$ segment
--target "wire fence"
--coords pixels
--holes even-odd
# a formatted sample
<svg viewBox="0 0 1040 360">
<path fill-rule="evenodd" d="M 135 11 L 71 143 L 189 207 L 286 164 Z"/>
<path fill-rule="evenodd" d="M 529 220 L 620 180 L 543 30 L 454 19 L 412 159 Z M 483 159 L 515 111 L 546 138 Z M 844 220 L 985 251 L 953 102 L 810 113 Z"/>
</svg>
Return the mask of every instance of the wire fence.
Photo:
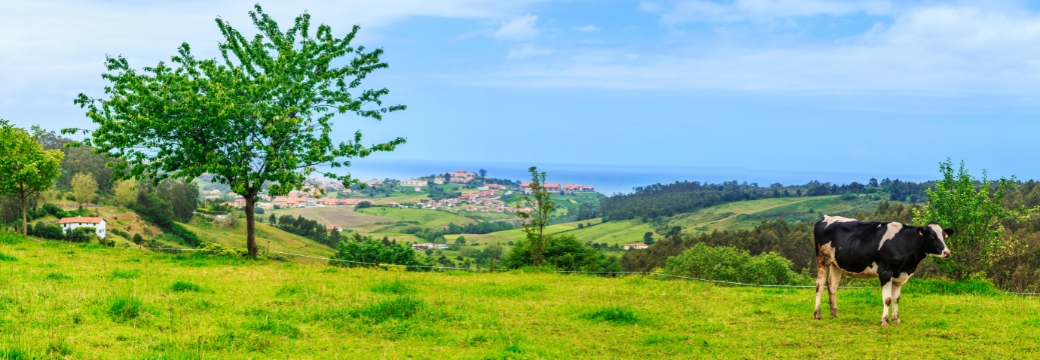
<svg viewBox="0 0 1040 360">
<path fill-rule="evenodd" d="M 792 285 L 758 284 L 745 283 L 692 277 L 656 272 L 606 271 L 562 271 L 558 270 L 552 272 L 562 274 L 599 275 L 612 276 L 629 275 L 658 276 L 662 277 L 696 281 L 735 286 L 771 288 L 815 288 L 815 285 Z M 472 272 L 506 272 L 511 270 L 501 268 L 479 269 L 442 266 L 420 265 L 407 265 L 385 264 L 338 259 L 309 255 L 276 251 L 267 251 L 266 254 L 277 254 L 301 258 L 305 258 L 363 266 L 374 267 L 395 267 L 413 269 L 438 270 L 450 270 Z M 199 252 L 217 252 L 226 250 L 212 249 L 166 248 L 142 247 L 142 249 L 156 250 L 160 252 L 190 251 Z M 841 286 L 842 289 L 862 289 L 866 287 L 852 286 Z"/>
</svg>

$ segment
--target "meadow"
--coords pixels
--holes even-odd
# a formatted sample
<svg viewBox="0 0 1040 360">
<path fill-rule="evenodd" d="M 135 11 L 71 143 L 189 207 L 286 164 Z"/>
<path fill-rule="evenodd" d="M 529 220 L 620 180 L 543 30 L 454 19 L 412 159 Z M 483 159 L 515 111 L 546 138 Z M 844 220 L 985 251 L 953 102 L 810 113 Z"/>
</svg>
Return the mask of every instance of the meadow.
<svg viewBox="0 0 1040 360">
<path fill-rule="evenodd" d="M 747 229 L 755 227 L 763 220 L 771 221 L 781 217 L 791 222 L 800 221 L 810 223 L 817 221 L 825 214 L 848 214 L 858 209 L 867 210 L 875 210 L 879 201 L 861 194 L 850 200 L 842 199 L 841 195 L 827 196 L 778 198 L 771 198 L 732 202 L 699 209 L 672 217 L 667 226 L 681 226 L 687 234 L 709 233 L 716 230 Z"/>
<path fill-rule="evenodd" d="M 138 250 L 0 236 L 0 358 L 149 358 L 194 359 L 257 358 L 347 358 L 488 359 L 721 357 L 878 358 L 1021 358 L 1034 356 L 1040 349 L 1040 300 L 1004 294 L 987 287 L 960 287 L 936 281 L 914 279 L 904 288 L 901 308 L 903 323 L 884 328 L 878 326 L 881 308 L 878 288 L 842 290 L 839 294 L 840 319 L 812 320 L 813 290 L 721 287 L 706 283 L 641 276 L 607 277 L 515 271 L 505 273 L 435 272 L 401 272 L 362 268 L 338 268 L 319 263 L 280 262 L 194 255 L 159 254 Z"/>
</svg>

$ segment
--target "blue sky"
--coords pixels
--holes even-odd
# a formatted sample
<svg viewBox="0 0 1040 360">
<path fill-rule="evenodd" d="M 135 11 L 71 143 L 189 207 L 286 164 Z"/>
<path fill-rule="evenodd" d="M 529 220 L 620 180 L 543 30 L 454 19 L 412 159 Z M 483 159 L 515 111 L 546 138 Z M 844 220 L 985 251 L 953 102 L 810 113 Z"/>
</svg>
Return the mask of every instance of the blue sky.
<svg viewBox="0 0 1040 360">
<path fill-rule="evenodd" d="M 921 180 L 936 177 L 938 161 L 965 159 L 972 170 L 988 169 L 991 175 L 1040 179 L 1040 169 L 1030 160 L 1040 153 L 1040 121 L 1040 11 L 1033 2 L 1001 2 L 752 0 L 742 1 L 556 1 L 404 0 L 320 2 L 303 0 L 261 4 L 285 25 L 304 10 L 342 35 L 355 23 L 363 27 L 356 44 L 384 48 L 389 67 L 370 78 L 369 85 L 390 87 L 389 101 L 410 107 L 379 122 L 344 116 L 337 119 L 337 134 L 345 137 L 360 129 L 371 142 L 403 135 L 409 142 L 397 151 L 364 160 L 491 162 L 526 164 L 591 164 L 609 166 L 662 166 L 746 169 L 765 171 L 872 174 Z M 131 2 L 127 1 L 36 1 L 0 3 L 0 116 L 23 126 L 39 123 L 50 128 L 91 126 L 72 100 L 78 92 L 101 96 L 104 55 L 123 54 L 136 67 L 151 66 L 170 57 L 181 42 L 189 42 L 198 55 L 214 58 L 220 37 L 213 19 L 218 15 L 248 32 L 250 1 Z"/>
</svg>

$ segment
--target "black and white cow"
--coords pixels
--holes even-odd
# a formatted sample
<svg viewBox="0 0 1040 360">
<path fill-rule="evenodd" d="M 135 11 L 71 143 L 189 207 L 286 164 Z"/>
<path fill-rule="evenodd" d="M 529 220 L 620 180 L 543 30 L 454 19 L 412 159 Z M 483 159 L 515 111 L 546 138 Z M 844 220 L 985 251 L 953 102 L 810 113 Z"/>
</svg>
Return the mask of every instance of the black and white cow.
<svg viewBox="0 0 1040 360">
<path fill-rule="evenodd" d="M 863 222 L 853 219 L 835 216 L 824 216 L 823 220 L 815 224 L 814 233 L 818 270 L 818 278 L 816 282 L 816 297 L 814 318 L 821 319 L 820 303 L 823 287 L 828 285 L 831 315 L 837 317 L 836 294 L 842 273 L 859 278 L 878 277 L 882 288 L 883 309 L 881 326 L 889 326 L 889 305 L 892 309 L 892 321 L 900 323 L 898 306 L 901 288 L 913 274 L 921 261 L 928 255 L 950 258 L 951 253 L 944 240 L 954 232 L 942 229 L 936 222 L 925 226 L 904 225 L 897 222 Z"/>
</svg>

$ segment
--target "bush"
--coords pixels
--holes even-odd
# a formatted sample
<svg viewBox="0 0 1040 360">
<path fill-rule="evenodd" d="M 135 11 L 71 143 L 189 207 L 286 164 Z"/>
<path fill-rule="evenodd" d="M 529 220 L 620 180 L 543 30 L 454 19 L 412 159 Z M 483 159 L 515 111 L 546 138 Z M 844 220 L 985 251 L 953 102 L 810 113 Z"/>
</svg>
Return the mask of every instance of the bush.
<svg viewBox="0 0 1040 360">
<path fill-rule="evenodd" d="M 578 241 L 573 235 L 567 234 L 563 235 L 550 237 L 544 254 L 546 263 L 552 265 L 558 270 L 571 271 L 602 272 L 609 271 L 622 271 L 616 257 L 606 255 Z M 503 260 L 503 265 L 508 268 L 517 269 L 534 264 L 532 263 L 529 246 L 526 241 L 520 240 Z"/>
<path fill-rule="evenodd" d="M 360 202 L 356 205 L 355 210 L 359 209 L 368 208 L 373 206 L 371 202 L 365 201 L 361 202 Z"/>
<path fill-rule="evenodd" d="M 416 252 L 409 247 L 401 243 L 388 245 L 369 237 L 363 237 L 355 233 L 352 239 L 340 242 L 337 251 L 332 257 L 329 265 L 348 266 L 353 262 L 381 264 L 410 265 L 428 265 L 416 256 Z"/>
<path fill-rule="evenodd" d="M 62 209 L 53 204 L 44 204 L 41 209 L 46 213 L 61 219 L 67 216 L 66 212 Z"/>
<path fill-rule="evenodd" d="M 39 222 L 27 229 L 29 235 L 52 240 L 64 240 L 66 237 L 63 230 L 60 225 L 50 225 Z"/>
<path fill-rule="evenodd" d="M 785 285 L 806 284 L 810 283 L 809 279 L 792 271 L 790 261 L 773 253 L 763 253 L 757 256 L 751 256 L 748 252 L 729 247 L 713 247 L 700 243 L 688 249 L 678 256 L 667 259 L 665 271 L 669 274 L 716 280 L 756 284 Z"/>
<path fill-rule="evenodd" d="M 95 229 L 92 227 L 80 227 L 68 231 L 65 235 L 65 240 L 72 242 L 88 242 L 96 237 Z"/>
<path fill-rule="evenodd" d="M 140 245 L 144 243 L 144 241 L 143 237 L 139 234 L 134 234 L 132 240 L 134 243 Z"/>
</svg>

